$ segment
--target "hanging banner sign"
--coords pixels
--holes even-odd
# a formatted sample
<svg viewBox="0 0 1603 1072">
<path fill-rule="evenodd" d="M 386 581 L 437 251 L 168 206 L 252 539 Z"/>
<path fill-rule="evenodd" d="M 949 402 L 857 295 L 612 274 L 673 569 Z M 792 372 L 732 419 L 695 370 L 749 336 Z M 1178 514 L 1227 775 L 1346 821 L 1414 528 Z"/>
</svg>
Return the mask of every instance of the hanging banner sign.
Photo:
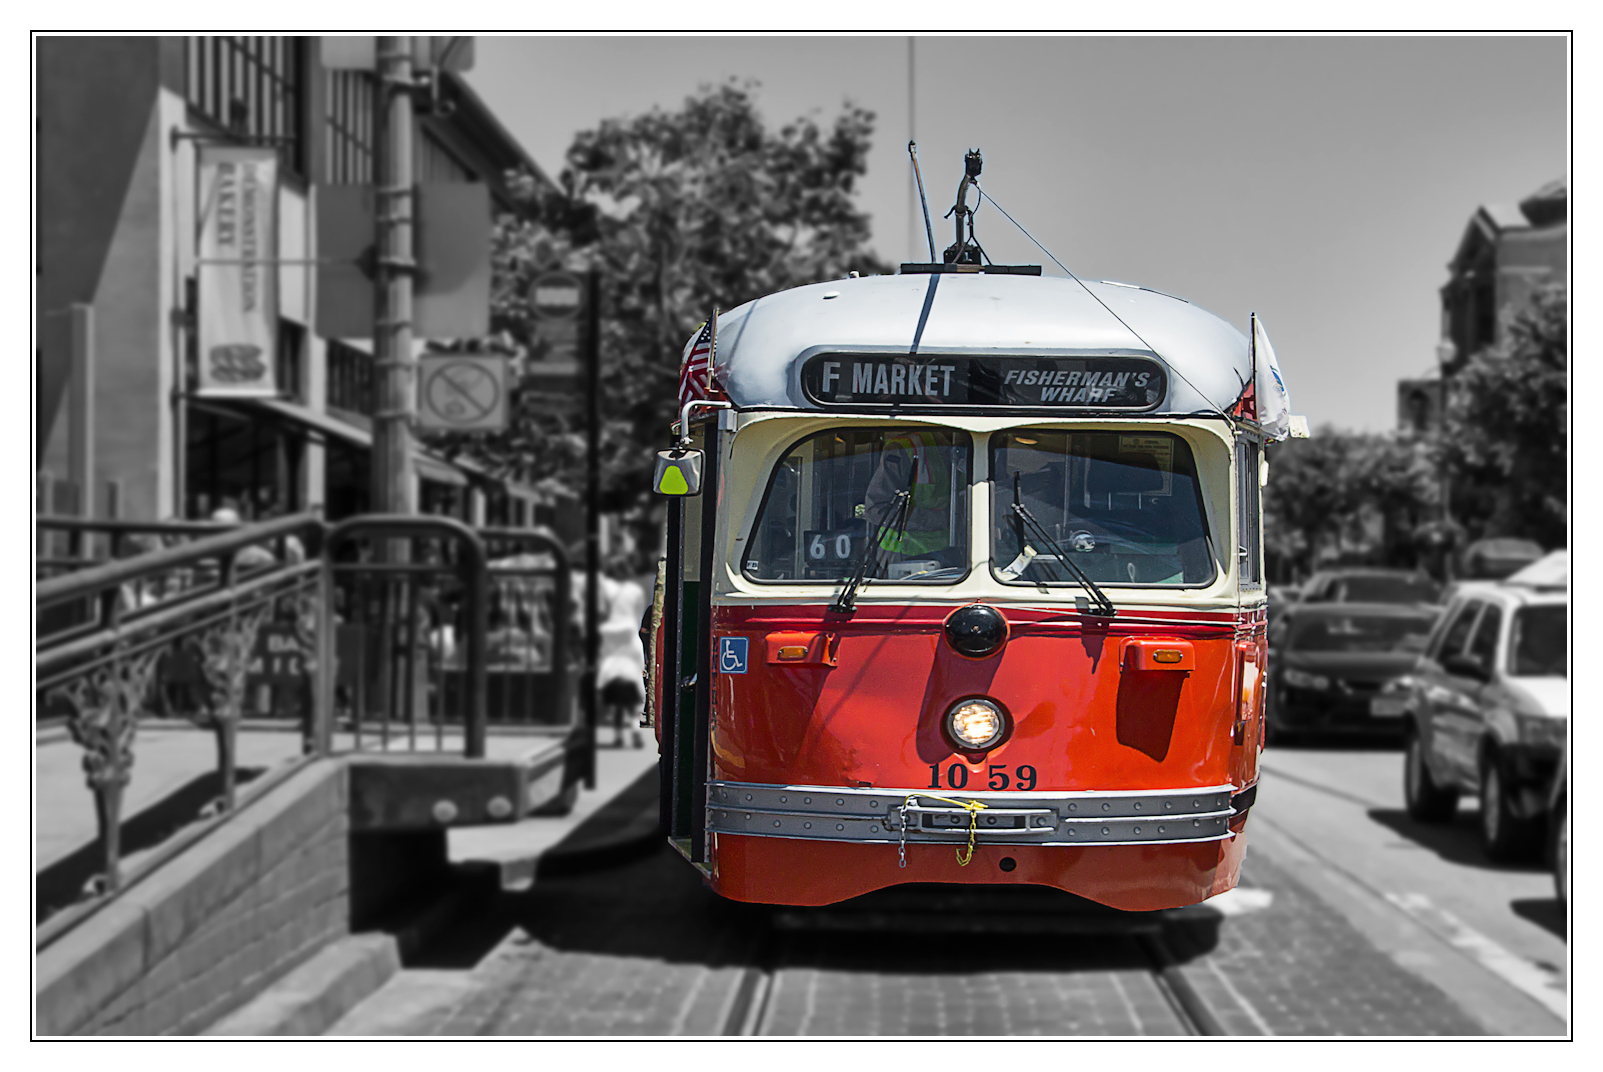
<svg viewBox="0 0 1603 1072">
<path fill-rule="evenodd" d="M 272 148 L 204 146 L 199 147 L 198 325 L 198 380 L 196 394 L 202 397 L 270 397 L 278 394 L 274 373 L 278 316 L 277 226 L 278 156 Z"/>
</svg>

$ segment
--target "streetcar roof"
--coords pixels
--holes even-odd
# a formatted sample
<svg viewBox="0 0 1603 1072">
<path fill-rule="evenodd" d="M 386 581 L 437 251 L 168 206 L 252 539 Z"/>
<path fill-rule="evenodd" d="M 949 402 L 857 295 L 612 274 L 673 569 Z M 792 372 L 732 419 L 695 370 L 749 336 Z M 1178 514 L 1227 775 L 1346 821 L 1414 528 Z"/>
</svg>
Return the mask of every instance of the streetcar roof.
<svg viewBox="0 0 1603 1072">
<path fill-rule="evenodd" d="M 1061 277 L 968 273 L 875 276 L 830 280 L 764 296 L 718 316 L 716 376 L 736 406 L 825 409 L 802 392 L 801 362 L 818 353 L 998 355 L 1103 355 L 1158 358 L 1169 370 L 1167 395 L 1150 413 L 1181 415 L 1229 408 L 1251 377 L 1248 339 L 1230 323 L 1182 299 L 1127 284 L 1075 280 Z"/>
</svg>

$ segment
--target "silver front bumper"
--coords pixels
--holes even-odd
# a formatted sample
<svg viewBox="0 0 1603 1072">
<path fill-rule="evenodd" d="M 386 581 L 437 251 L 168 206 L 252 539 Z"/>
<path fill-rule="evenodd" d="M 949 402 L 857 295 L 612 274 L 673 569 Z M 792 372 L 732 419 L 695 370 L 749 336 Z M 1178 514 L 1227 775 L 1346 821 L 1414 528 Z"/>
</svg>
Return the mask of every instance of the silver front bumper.
<svg viewBox="0 0 1603 1072">
<path fill-rule="evenodd" d="M 1159 844 L 1213 841 L 1229 838 L 1233 785 L 1137 792 L 982 793 L 874 788 L 865 789 L 716 781 L 709 782 L 706 830 L 712 833 L 867 843 L 966 843 L 970 837 L 971 813 L 962 803 L 983 804 L 972 820 L 976 843 L 1050 846 Z"/>
</svg>

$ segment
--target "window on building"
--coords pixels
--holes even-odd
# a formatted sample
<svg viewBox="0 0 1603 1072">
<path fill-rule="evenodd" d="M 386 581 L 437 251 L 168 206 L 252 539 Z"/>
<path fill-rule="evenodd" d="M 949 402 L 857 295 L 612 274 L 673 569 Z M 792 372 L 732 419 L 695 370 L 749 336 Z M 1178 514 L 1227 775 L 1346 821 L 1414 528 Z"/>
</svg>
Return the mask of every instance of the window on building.
<svg viewBox="0 0 1603 1072">
<path fill-rule="evenodd" d="M 1496 339 L 1497 325 L 1496 291 L 1494 281 L 1490 279 L 1481 279 L 1476 282 L 1473 292 L 1474 332 L 1472 339 L 1472 350 L 1478 350 L 1494 343 Z"/>
<path fill-rule="evenodd" d="M 230 508 L 246 520 L 278 516 L 301 508 L 301 468 L 304 455 L 304 437 L 290 434 L 274 423 L 214 409 L 191 406 L 188 412 L 185 459 L 186 517 L 206 520 L 217 508 Z"/>
<path fill-rule="evenodd" d="M 375 81 L 369 71 L 328 71 L 326 118 L 327 182 L 334 184 L 365 184 L 373 181 L 376 146 L 376 114 Z"/>
<path fill-rule="evenodd" d="M 305 400 L 303 370 L 303 359 L 306 328 L 293 322 L 281 319 L 279 322 L 275 368 L 275 377 L 280 394 L 289 400 L 300 401 Z"/>
<path fill-rule="evenodd" d="M 304 175 L 305 89 L 307 63 L 304 38 L 262 36 L 258 37 L 189 37 L 186 42 L 186 97 L 192 109 L 232 134 L 279 144 L 286 168 Z"/>
<path fill-rule="evenodd" d="M 373 357 L 338 341 L 330 340 L 327 345 L 327 406 L 371 416 L 374 410 L 375 371 Z"/>
</svg>

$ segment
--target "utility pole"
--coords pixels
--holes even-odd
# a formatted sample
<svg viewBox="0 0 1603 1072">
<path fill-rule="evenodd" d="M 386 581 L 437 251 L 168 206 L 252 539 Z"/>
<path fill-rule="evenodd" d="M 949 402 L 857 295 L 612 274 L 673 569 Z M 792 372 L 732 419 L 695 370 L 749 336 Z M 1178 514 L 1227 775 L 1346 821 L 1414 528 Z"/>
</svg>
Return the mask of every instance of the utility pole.
<svg viewBox="0 0 1603 1072">
<path fill-rule="evenodd" d="M 377 38 L 378 109 L 381 146 L 376 158 L 375 195 L 377 248 L 374 333 L 376 389 L 371 460 L 370 509 L 376 513 L 416 514 L 416 494 L 411 448 L 411 425 L 415 407 L 415 360 L 412 352 L 413 280 L 413 39 L 405 35 Z"/>
<path fill-rule="evenodd" d="M 585 765 L 585 788 L 595 789 L 599 697 L 597 689 L 600 654 L 599 583 L 601 578 L 600 555 L 600 445 L 601 277 L 599 268 L 591 267 L 585 274 L 585 319 L 582 351 L 585 357 L 586 441 L 587 446 L 585 552 L 586 582 L 584 612 L 585 653 L 581 687 L 588 753 Z"/>
</svg>

